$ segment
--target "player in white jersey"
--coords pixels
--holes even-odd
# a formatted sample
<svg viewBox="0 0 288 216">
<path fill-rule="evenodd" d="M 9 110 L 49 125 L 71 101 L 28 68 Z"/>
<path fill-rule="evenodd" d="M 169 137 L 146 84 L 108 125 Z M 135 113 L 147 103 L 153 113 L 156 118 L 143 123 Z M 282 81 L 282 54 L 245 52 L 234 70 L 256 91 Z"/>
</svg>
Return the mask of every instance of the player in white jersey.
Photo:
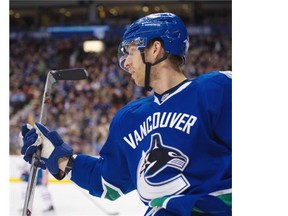
<svg viewBox="0 0 288 216">
<path fill-rule="evenodd" d="M 24 146 L 21 151 L 25 160 L 31 163 L 31 156 L 42 143 L 41 161 L 56 178 L 63 179 L 67 173 L 69 178 L 92 195 L 113 200 L 133 190 L 137 190 L 140 198 L 148 208 L 145 215 L 167 216 L 178 215 L 184 216 L 189 215 L 231 215 L 232 173 L 231 175 L 232 153 L 231 123 L 232 115 L 232 91 L 231 72 L 216 71 L 203 75 L 193 80 L 188 80 L 181 70 L 181 66 L 186 63 L 186 56 L 189 45 L 189 39 L 186 27 L 179 17 L 170 13 L 157 13 L 141 18 L 130 25 L 125 32 L 118 50 L 119 65 L 130 74 L 136 85 L 155 91 L 153 95 L 131 102 L 117 112 L 110 125 L 108 138 L 100 152 L 100 157 L 96 158 L 88 155 L 74 155 L 71 147 L 62 140 L 56 131 L 51 131 L 39 123 L 34 123 L 34 128 L 29 130 L 27 125 L 22 125 L 22 132 L 24 136 Z"/>
<path fill-rule="evenodd" d="M 43 202 L 44 207 L 43 212 L 49 212 L 54 210 L 51 194 L 48 188 L 48 183 L 49 177 L 48 179 L 49 174 L 47 169 L 38 169 L 36 184 L 36 185 L 39 190 L 40 191 Z M 29 179 L 30 167 L 31 166 L 27 163 L 25 163 L 21 168 L 21 175 L 20 177 L 23 183 L 21 193 L 21 198 L 22 200 L 20 208 L 21 212 L 23 209 L 24 203 L 27 187 L 27 183 Z"/>
</svg>

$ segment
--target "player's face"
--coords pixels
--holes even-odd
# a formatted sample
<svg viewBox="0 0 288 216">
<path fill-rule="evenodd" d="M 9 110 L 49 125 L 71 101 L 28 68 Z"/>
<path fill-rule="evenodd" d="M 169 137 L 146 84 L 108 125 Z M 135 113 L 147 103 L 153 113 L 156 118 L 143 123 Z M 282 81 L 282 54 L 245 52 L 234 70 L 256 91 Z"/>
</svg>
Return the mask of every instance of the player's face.
<svg viewBox="0 0 288 216">
<path fill-rule="evenodd" d="M 144 86 L 145 74 L 145 65 L 142 60 L 141 54 L 140 52 L 135 45 L 130 45 L 128 49 L 128 55 L 124 63 L 124 65 L 127 69 L 128 68 L 130 74 L 133 79 L 138 86 Z"/>
</svg>

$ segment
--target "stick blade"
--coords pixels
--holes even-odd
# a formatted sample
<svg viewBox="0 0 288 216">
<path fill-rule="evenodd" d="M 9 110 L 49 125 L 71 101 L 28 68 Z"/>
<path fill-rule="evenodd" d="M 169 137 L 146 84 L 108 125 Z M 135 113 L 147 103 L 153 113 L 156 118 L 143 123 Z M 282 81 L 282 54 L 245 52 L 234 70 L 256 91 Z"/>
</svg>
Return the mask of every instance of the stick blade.
<svg viewBox="0 0 288 216">
<path fill-rule="evenodd" d="M 51 71 L 51 73 L 53 76 L 55 80 L 79 80 L 86 79 L 88 78 L 88 74 L 86 70 L 82 68 L 74 68 L 76 69 L 71 69 L 55 70 Z"/>
</svg>

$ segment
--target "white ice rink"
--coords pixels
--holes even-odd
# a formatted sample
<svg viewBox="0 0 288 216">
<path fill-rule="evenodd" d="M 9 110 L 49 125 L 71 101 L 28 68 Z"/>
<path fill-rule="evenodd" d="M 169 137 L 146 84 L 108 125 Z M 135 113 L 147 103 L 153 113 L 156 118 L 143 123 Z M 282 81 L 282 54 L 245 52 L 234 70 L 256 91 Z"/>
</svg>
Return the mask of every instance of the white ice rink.
<svg viewBox="0 0 288 216">
<path fill-rule="evenodd" d="M 147 207 L 140 201 L 136 192 L 132 192 L 126 195 L 121 197 L 115 201 L 111 201 L 102 199 L 89 195 L 87 191 L 80 188 L 73 183 L 57 183 L 49 182 L 48 189 L 50 190 L 55 210 L 50 213 L 42 213 L 44 206 L 40 193 L 36 187 L 33 205 L 32 214 L 34 216 L 50 215 L 57 216 L 103 216 L 115 213 L 119 213 L 117 215 L 133 216 L 144 215 Z M 19 216 L 23 213 L 19 210 L 23 204 L 21 198 L 22 182 L 10 182 L 10 205 L 9 210 L 11 216 Z M 10 157 L 10 170 L 11 175 L 16 175 L 18 159 Z M 11 163 L 12 159 L 13 163 Z"/>
</svg>

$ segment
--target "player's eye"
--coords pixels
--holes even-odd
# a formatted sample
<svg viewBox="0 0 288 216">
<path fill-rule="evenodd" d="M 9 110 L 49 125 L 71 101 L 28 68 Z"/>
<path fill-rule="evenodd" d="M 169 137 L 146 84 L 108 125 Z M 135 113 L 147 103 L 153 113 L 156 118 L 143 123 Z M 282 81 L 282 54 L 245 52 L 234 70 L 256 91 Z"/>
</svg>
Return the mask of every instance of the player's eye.
<svg viewBox="0 0 288 216">
<path fill-rule="evenodd" d="M 134 54 L 134 50 L 129 50 L 128 54 L 131 55 L 133 55 Z"/>
<path fill-rule="evenodd" d="M 129 55 L 133 55 L 136 51 L 138 49 L 134 46 L 130 46 L 132 47 L 129 47 L 128 52 Z"/>
</svg>

